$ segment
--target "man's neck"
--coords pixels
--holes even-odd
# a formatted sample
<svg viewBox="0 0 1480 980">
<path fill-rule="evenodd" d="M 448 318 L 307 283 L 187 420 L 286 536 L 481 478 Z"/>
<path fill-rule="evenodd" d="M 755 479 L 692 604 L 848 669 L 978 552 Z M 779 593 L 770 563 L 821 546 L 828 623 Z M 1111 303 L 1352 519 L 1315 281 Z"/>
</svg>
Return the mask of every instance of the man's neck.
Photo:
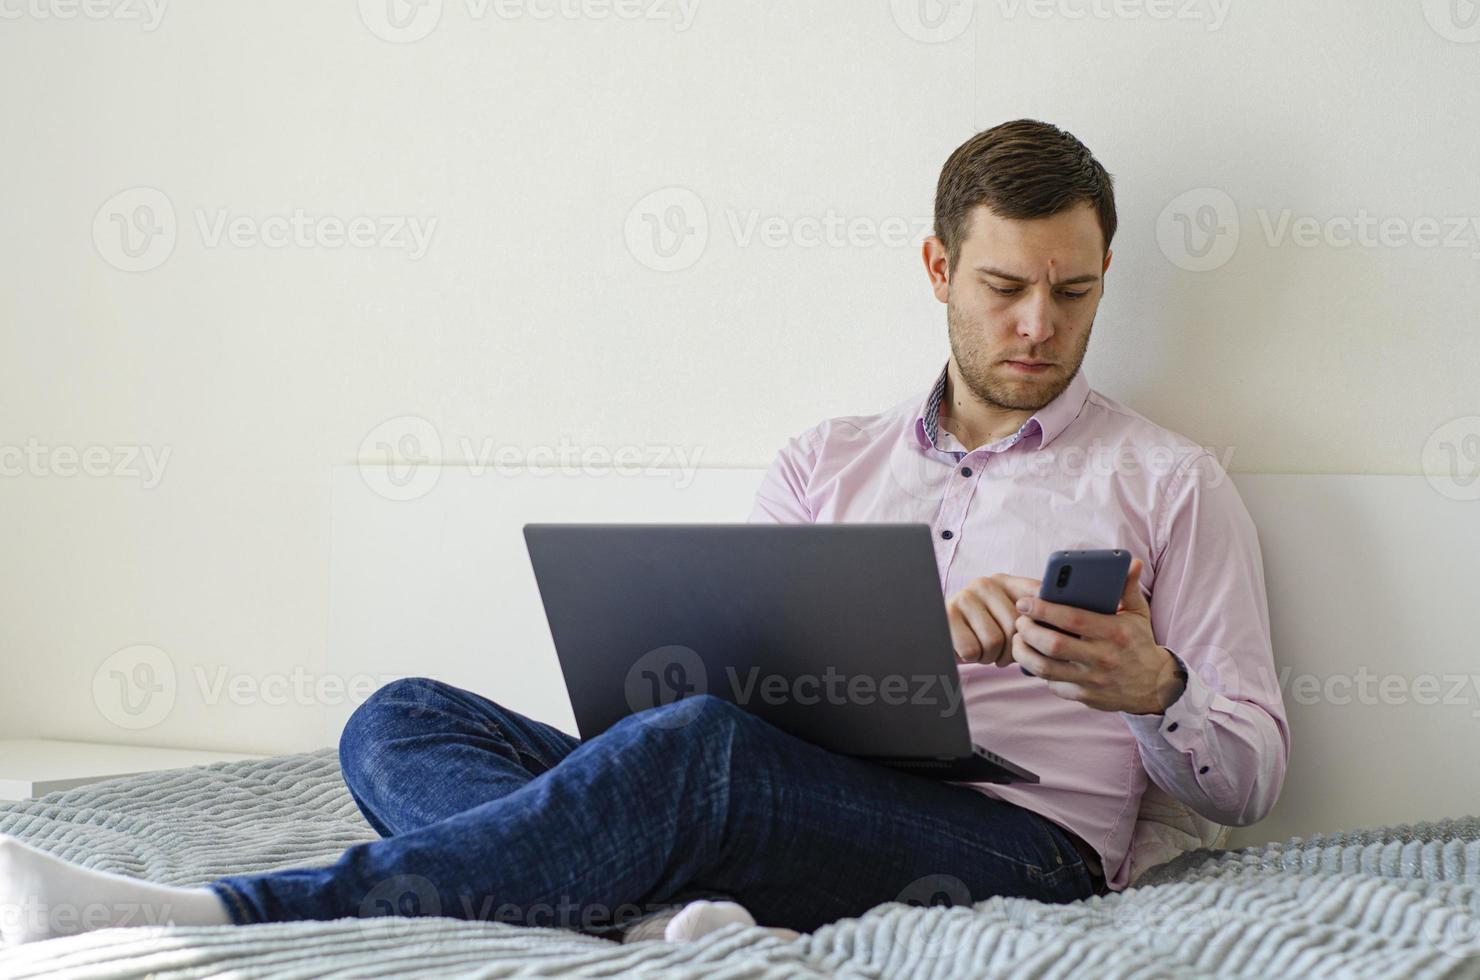
<svg viewBox="0 0 1480 980">
<path fill-rule="evenodd" d="M 1014 410 L 982 402 L 957 378 L 954 363 L 948 368 L 945 388 L 940 401 L 937 420 L 939 427 L 948 432 L 969 451 L 991 444 L 1017 431 L 1034 413 L 1030 410 Z"/>
</svg>

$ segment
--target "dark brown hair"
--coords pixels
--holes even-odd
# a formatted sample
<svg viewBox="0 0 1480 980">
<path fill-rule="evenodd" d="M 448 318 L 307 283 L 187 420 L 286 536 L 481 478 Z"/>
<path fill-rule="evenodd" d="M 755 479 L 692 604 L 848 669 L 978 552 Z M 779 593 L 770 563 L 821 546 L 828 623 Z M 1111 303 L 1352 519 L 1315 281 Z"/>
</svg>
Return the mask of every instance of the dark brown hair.
<svg viewBox="0 0 1480 980">
<path fill-rule="evenodd" d="M 999 217 L 1016 220 L 1048 217 L 1086 201 L 1095 208 L 1107 251 L 1117 226 L 1112 177 L 1077 138 L 1051 124 L 1021 118 L 975 134 L 952 153 L 939 174 L 935 203 L 935 234 L 943 242 L 952 271 L 955 266 L 973 207 L 984 204 Z"/>
</svg>

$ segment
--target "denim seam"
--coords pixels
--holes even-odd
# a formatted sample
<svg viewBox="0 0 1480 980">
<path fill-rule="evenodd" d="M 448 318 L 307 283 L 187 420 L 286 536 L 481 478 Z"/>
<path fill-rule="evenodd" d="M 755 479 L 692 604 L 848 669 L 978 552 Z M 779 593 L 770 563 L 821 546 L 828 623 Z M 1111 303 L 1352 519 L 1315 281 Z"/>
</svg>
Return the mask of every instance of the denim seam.
<svg viewBox="0 0 1480 980">
<path fill-rule="evenodd" d="M 510 739 L 502 726 L 493 720 L 489 720 L 488 726 L 497 736 L 513 753 L 517 760 L 524 764 L 526 760 L 531 760 L 547 771 L 555 768 L 559 761 L 553 762 L 543 757 L 540 753 L 523 750 Z"/>
</svg>

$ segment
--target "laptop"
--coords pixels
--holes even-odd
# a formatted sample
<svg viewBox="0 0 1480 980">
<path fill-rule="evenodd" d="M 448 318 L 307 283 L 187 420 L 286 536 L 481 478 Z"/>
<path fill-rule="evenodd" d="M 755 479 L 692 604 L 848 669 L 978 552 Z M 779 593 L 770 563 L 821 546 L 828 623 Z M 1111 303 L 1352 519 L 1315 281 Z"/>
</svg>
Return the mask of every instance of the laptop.
<svg viewBox="0 0 1480 980">
<path fill-rule="evenodd" d="M 972 743 L 928 524 L 527 524 L 525 539 L 581 738 L 590 739 L 631 714 L 703 693 L 725 698 L 799 738 L 837 753 L 932 778 L 957 782 L 1038 783 L 1038 775 Z"/>
</svg>

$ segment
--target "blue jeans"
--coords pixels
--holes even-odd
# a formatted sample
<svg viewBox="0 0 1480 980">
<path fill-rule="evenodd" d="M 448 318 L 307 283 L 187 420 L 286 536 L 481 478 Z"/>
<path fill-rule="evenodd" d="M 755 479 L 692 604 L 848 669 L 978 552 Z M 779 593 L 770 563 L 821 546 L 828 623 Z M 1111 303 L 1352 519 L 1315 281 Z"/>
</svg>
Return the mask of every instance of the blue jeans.
<svg viewBox="0 0 1480 980">
<path fill-rule="evenodd" d="M 746 906 L 761 924 L 807 931 L 888 901 L 962 905 L 1000 894 L 1065 903 L 1095 894 L 1096 884 L 1067 834 L 1048 819 L 964 787 L 906 774 L 821 750 L 714 696 L 696 696 L 632 715 L 585 743 L 466 690 L 415 677 L 388 684 L 357 709 L 344 730 L 339 752 L 345 781 L 379 840 L 352 846 L 332 865 L 222 878 L 212 884 L 237 923 L 390 915 L 435 915 L 606 932 L 667 905 L 702 896 L 728 896 Z"/>
</svg>

